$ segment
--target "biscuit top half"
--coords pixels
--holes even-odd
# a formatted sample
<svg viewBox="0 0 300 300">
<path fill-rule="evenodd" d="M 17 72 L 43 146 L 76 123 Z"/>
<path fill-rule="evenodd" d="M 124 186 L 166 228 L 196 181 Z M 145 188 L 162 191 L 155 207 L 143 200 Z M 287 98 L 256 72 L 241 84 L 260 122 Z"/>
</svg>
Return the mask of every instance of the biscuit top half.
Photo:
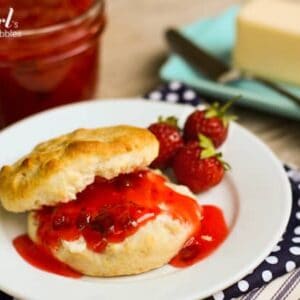
<svg viewBox="0 0 300 300">
<path fill-rule="evenodd" d="M 13 212 L 21 212 L 38 209 L 44 206 L 54 206 L 59 203 L 65 203 L 76 199 L 76 194 L 80 192 L 93 182 L 96 176 L 111 179 L 121 174 L 128 173 L 147 167 L 158 155 L 159 147 L 158 141 L 152 133 L 146 129 L 129 126 L 121 125 L 120 126 L 106 127 L 94 129 L 80 129 L 42 143 L 38 145 L 27 155 L 12 165 L 3 167 L 0 172 L 0 200 L 4 208 Z"/>
</svg>

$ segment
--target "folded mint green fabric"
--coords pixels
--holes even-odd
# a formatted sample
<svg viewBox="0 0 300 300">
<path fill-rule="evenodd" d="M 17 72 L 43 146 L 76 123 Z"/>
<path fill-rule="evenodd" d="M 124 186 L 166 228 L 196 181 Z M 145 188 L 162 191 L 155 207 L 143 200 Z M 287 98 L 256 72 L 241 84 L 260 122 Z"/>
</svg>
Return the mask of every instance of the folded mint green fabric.
<svg viewBox="0 0 300 300">
<path fill-rule="evenodd" d="M 242 95 L 242 98 L 237 102 L 241 105 L 257 109 L 269 113 L 283 116 L 294 119 L 300 120 L 300 106 L 289 99 L 261 84 L 251 80 L 242 80 L 226 85 L 222 85 L 209 80 L 199 73 L 195 71 L 179 57 L 175 55 L 171 55 L 160 71 L 161 78 L 168 81 L 174 80 L 178 80 L 187 84 L 195 88 L 200 91 L 202 95 L 206 95 L 215 98 L 225 100 L 237 95 Z M 235 40 L 235 24 L 236 16 L 239 10 L 239 6 L 233 6 L 219 16 L 198 21 L 182 29 L 183 33 L 194 42 L 228 63 L 231 61 L 231 54 Z M 293 86 L 281 83 L 286 89 L 300 96 L 300 87 Z"/>
</svg>

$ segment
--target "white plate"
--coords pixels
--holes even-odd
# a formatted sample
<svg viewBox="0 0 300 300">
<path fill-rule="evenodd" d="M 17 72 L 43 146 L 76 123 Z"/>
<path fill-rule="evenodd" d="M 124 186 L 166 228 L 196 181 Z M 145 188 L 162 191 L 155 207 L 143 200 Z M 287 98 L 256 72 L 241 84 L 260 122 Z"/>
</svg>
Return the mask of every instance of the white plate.
<svg viewBox="0 0 300 300">
<path fill-rule="evenodd" d="M 198 196 L 200 203 L 214 203 L 222 208 L 231 231 L 229 236 L 222 246 L 209 257 L 191 267 L 183 269 L 177 269 L 168 265 L 159 269 L 140 275 L 107 279 L 83 277 L 82 279 L 71 279 L 44 272 L 29 265 L 17 254 L 12 245 L 12 238 L 26 231 L 25 216 L 0 211 L 0 288 L 11 295 L 25 299 L 38 300 L 68 299 L 77 300 L 122 299 L 126 298 L 133 300 L 194 299 L 208 296 L 232 284 L 251 271 L 267 256 L 282 234 L 287 223 L 291 207 L 291 194 L 288 181 L 281 164 L 267 147 L 248 131 L 233 122 L 230 128 L 229 138 L 223 148 L 224 156 L 232 167 L 232 171 L 228 172 L 220 186 Z M 92 127 L 124 123 L 146 127 L 160 115 L 177 115 L 182 122 L 191 111 L 192 107 L 132 100 L 120 100 L 106 101 L 102 100 L 67 106 L 39 114 L 16 124 L 0 133 L 0 165 L 12 163 L 20 156 L 30 151 L 35 144 L 41 141 L 80 127 Z"/>
</svg>

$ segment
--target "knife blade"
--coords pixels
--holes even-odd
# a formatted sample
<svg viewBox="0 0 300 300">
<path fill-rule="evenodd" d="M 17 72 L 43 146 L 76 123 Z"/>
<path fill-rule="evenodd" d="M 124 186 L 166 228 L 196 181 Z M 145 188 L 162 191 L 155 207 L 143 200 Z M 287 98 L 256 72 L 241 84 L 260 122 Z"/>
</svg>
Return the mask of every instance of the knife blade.
<svg viewBox="0 0 300 300">
<path fill-rule="evenodd" d="M 287 97 L 295 102 L 299 105 L 300 103 L 300 97 L 290 92 L 284 88 L 273 82 L 256 76 L 248 77 L 244 74 L 237 70 L 233 69 L 228 65 L 216 57 L 197 45 L 187 38 L 177 30 L 171 28 L 166 31 L 166 38 L 168 43 L 172 50 L 180 56 L 194 69 L 200 71 L 210 79 L 224 84 L 237 80 L 244 78 L 251 79 L 257 81 L 274 90 L 284 96 Z"/>
</svg>

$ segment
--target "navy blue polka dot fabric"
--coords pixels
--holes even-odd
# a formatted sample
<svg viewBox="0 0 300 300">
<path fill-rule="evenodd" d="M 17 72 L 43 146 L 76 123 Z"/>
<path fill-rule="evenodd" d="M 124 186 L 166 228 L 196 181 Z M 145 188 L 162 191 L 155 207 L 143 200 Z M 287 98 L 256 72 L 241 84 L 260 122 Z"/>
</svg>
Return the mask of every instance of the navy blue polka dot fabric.
<svg viewBox="0 0 300 300">
<path fill-rule="evenodd" d="M 290 220 L 285 233 L 282 238 L 267 258 L 250 274 L 235 284 L 223 291 L 219 292 L 209 299 L 222 300 L 222 299 L 227 300 L 238 297 L 266 284 L 276 278 L 291 271 L 300 266 L 300 172 L 287 167 L 285 168 L 290 181 L 293 194 L 293 206 Z M 152 101 L 162 101 L 172 103 L 184 103 L 197 106 L 205 103 L 202 97 L 195 91 L 179 82 L 172 82 L 158 88 L 158 89 L 147 94 L 146 98 Z"/>
<path fill-rule="evenodd" d="M 179 82 L 174 81 L 166 85 L 161 85 L 158 89 L 151 92 L 146 95 L 146 98 L 153 101 L 162 101 L 172 103 L 178 103 L 189 104 L 195 106 L 204 103 L 204 99 L 197 92 L 190 88 L 184 85 Z"/>
</svg>

